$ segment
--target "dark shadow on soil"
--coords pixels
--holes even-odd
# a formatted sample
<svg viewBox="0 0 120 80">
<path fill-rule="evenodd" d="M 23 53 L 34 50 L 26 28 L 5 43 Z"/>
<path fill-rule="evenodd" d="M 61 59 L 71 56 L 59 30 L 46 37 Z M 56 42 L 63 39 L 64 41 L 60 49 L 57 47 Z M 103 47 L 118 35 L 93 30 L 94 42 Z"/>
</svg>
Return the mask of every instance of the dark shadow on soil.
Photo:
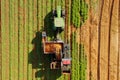
<svg viewBox="0 0 120 80">
<path fill-rule="evenodd" d="M 50 12 L 45 16 L 44 21 L 44 30 L 46 31 L 48 38 L 49 36 L 52 40 L 55 36 L 55 34 L 53 21 L 53 16 L 52 11 Z"/>
<path fill-rule="evenodd" d="M 42 68 L 43 61 L 42 60 L 42 59 L 44 56 L 42 49 L 42 42 L 41 44 L 42 40 L 42 33 L 40 32 L 36 32 L 36 36 L 35 37 L 32 41 L 31 44 L 34 46 L 32 51 L 29 53 L 28 58 L 28 63 L 31 64 L 32 64 L 32 68 L 37 69 L 38 68 Z"/>
<path fill-rule="evenodd" d="M 33 50 L 29 53 L 28 58 L 28 63 L 31 64 L 32 64 L 32 68 L 38 70 L 35 74 L 35 77 L 38 78 L 44 77 L 44 80 L 55 80 L 61 76 L 61 70 L 51 70 L 50 67 L 51 58 L 50 55 L 46 55 L 43 53 L 42 42 L 42 32 L 36 32 L 36 36 L 35 37 L 32 41 L 31 44 L 35 46 L 34 47 Z M 51 37 L 49 38 L 54 38 L 53 24 L 52 19 L 52 12 L 48 13 L 50 14 L 47 14 L 44 20 L 44 25 L 45 23 L 44 27 L 45 26 L 44 30 L 47 32 L 47 36 Z"/>
</svg>

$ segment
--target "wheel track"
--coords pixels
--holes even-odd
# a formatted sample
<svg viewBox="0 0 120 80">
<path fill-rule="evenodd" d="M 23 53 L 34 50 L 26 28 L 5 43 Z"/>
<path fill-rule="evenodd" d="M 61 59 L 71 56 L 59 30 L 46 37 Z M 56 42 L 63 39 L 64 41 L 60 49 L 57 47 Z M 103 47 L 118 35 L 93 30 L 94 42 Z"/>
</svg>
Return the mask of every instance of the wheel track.
<svg viewBox="0 0 120 80">
<path fill-rule="evenodd" d="M 97 80 L 100 80 L 100 50 L 101 44 L 100 46 L 101 38 L 101 23 L 103 10 L 104 2 L 104 0 L 102 0 L 101 3 L 100 14 L 99 18 L 98 31 L 98 55 L 97 68 Z"/>
<path fill-rule="evenodd" d="M 9 40 L 10 42 L 9 35 L 9 16 L 8 12 L 10 11 L 9 8 L 9 4 L 10 6 L 9 1 L 7 1 L 5 0 L 5 10 L 6 8 L 5 13 L 5 21 L 6 25 L 5 26 L 6 30 L 5 28 L 6 32 L 5 30 L 6 34 L 8 34 L 6 37 L 6 38 L 5 42 L 7 46 L 6 47 L 5 56 L 6 54 L 6 59 L 5 63 L 6 63 L 5 69 L 8 69 L 5 76 L 6 76 L 5 79 L 8 80 L 9 80 L 10 75 L 9 77 L 10 69 L 9 65 L 10 63 L 9 64 L 10 60 L 9 62 L 10 53 L 9 55 L 10 49 L 9 51 L 10 47 L 9 48 L 10 45 Z"/>
<path fill-rule="evenodd" d="M 69 6 L 68 8 L 69 2 L 69 0 L 65 0 L 65 17 L 66 15 L 65 20 L 65 28 L 64 39 L 66 44 L 68 41 L 68 17 L 69 19 L 68 14 Z"/>
<path fill-rule="evenodd" d="M 110 45 L 111 39 L 111 30 L 112 18 L 113 12 L 114 0 L 112 0 L 112 2 L 110 10 L 110 14 L 109 17 L 110 15 L 109 22 L 109 29 L 108 34 L 109 32 L 108 39 L 108 80 L 110 80 L 110 51 L 111 53 L 110 49 L 111 43 Z"/>
<path fill-rule="evenodd" d="M 89 80 L 91 80 L 91 27 L 89 25 Z M 90 1 L 89 3 L 90 7 L 90 11 L 89 11 L 91 14 L 91 0 Z M 91 21 L 91 15 L 90 17 L 90 23 Z"/>
<path fill-rule="evenodd" d="M 92 66 L 91 61 L 91 26 L 89 26 L 89 59 L 88 57 L 89 61 L 89 80 L 91 80 L 92 75 L 91 64 Z M 89 2 L 90 7 L 90 11 L 88 12 L 92 13 L 91 12 L 92 6 L 91 8 L 92 4 L 91 6 L 91 0 Z M 90 24 L 92 22 L 91 17 L 90 15 Z"/>
</svg>

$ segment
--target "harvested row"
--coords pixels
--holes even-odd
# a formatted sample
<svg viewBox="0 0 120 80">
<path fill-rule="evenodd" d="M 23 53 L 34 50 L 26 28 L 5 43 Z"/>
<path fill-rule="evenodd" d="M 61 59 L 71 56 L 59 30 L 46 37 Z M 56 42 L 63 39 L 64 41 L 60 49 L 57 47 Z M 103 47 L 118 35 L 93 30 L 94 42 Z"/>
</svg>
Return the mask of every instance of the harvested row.
<svg viewBox="0 0 120 80">
<path fill-rule="evenodd" d="M 118 27 L 119 29 L 118 20 L 118 5 L 119 5 L 117 1 L 113 0 L 98 0 L 98 3 L 97 1 L 89 2 L 90 8 L 89 15 L 92 15 L 90 16 L 89 17 L 89 24 L 88 24 L 85 26 L 89 25 L 89 37 L 88 39 L 90 40 L 89 45 L 89 54 L 86 55 L 89 57 L 89 65 L 88 74 L 89 72 L 88 79 L 90 80 L 94 79 L 101 80 L 118 80 L 119 78 L 118 74 L 119 72 L 118 68 L 119 63 L 119 59 L 118 55 L 119 50 L 118 47 L 120 47 L 116 44 L 118 44 Z M 96 4 L 100 3 L 99 4 L 99 5 Z M 86 42 L 85 45 L 87 45 Z M 86 36 L 88 35 L 83 35 Z M 99 14 L 99 18 L 98 16 Z"/>
</svg>

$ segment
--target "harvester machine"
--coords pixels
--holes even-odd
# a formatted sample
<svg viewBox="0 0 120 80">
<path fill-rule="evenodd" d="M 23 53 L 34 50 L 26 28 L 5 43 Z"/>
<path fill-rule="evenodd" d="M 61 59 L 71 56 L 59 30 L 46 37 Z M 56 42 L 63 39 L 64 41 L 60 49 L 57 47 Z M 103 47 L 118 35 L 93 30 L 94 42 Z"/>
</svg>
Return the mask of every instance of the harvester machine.
<svg viewBox="0 0 120 80">
<path fill-rule="evenodd" d="M 65 11 L 63 10 L 61 10 L 61 6 L 57 6 L 57 10 L 53 10 L 53 22 L 54 24 L 53 29 L 55 33 L 55 35 L 56 35 L 52 41 L 48 41 L 47 39 L 47 35 L 45 31 L 42 32 L 42 42 L 44 54 L 49 55 L 50 55 L 51 60 L 49 61 L 51 61 L 50 64 L 50 68 L 53 69 L 61 69 L 61 70 L 63 74 L 68 73 L 72 72 L 71 71 L 71 61 L 70 48 L 69 44 L 68 44 L 61 40 L 60 35 L 61 32 L 64 31 L 65 23 Z"/>
</svg>

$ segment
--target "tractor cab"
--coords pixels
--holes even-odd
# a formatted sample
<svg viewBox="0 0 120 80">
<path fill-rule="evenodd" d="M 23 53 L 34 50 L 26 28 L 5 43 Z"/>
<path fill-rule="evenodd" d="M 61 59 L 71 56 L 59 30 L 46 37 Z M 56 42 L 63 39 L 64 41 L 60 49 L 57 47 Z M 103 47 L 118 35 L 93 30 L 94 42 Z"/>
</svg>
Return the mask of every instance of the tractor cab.
<svg viewBox="0 0 120 80">
<path fill-rule="evenodd" d="M 57 6 L 57 9 L 55 10 L 53 10 L 53 14 L 54 24 L 53 28 L 56 33 L 57 34 L 61 33 L 64 29 L 65 25 L 65 11 L 61 9 L 61 6 Z"/>
</svg>

